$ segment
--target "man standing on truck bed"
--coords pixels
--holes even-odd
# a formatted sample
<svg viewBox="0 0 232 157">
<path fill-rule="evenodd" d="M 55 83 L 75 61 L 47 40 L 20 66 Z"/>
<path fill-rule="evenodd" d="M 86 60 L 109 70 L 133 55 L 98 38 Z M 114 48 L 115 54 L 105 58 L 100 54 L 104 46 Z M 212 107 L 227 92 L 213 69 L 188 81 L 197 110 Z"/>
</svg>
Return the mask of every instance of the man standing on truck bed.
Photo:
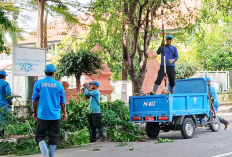
<svg viewBox="0 0 232 157">
<path fill-rule="evenodd" d="M 215 89 L 210 83 L 211 82 L 210 78 L 207 77 L 205 78 L 207 82 L 209 94 L 211 92 L 214 99 L 214 106 L 216 111 L 218 111 L 218 107 L 220 106 L 217 96 L 217 93 Z M 225 131 L 227 129 L 229 122 L 224 119 L 223 118 L 218 116 L 219 117 L 219 121 L 225 125 Z"/>
<path fill-rule="evenodd" d="M 173 39 L 172 35 L 167 35 L 166 40 L 167 44 L 165 46 L 166 65 L 166 71 L 169 79 L 170 87 L 170 92 L 173 93 L 174 93 L 175 79 L 176 75 L 175 68 L 175 63 L 178 59 L 178 53 L 177 48 L 172 45 L 171 44 Z M 157 54 L 160 54 L 161 52 L 161 63 L 159 73 L 158 71 L 158 76 L 155 82 L 155 84 L 153 90 L 153 94 L 156 94 L 157 90 L 163 79 L 164 75 L 164 52 L 163 41 L 162 43 L 158 50 L 157 49 Z"/>
</svg>

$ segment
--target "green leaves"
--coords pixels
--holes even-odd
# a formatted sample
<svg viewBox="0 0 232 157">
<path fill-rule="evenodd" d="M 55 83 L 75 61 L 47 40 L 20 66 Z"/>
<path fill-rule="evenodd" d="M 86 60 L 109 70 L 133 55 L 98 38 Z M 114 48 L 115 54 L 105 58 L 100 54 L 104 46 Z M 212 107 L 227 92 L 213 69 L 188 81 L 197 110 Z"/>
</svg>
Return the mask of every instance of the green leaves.
<svg viewBox="0 0 232 157">
<path fill-rule="evenodd" d="M 106 131 L 108 135 L 111 139 L 111 141 L 115 142 L 119 142 L 128 141 L 126 142 L 133 141 L 137 141 L 141 139 L 142 138 L 141 134 L 137 133 L 137 135 L 135 132 L 131 132 L 130 129 L 126 128 L 125 127 L 126 131 L 120 130 L 116 127 L 115 128 L 110 130 L 106 130 Z"/>
<path fill-rule="evenodd" d="M 165 138 L 166 139 L 159 138 L 157 142 L 153 142 L 156 144 L 161 143 L 165 143 L 168 142 L 166 143 L 174 142 L 176 141 L 172 140 Z"/>
<path fill-rule="evenodd" d="M 61 141 L 58 146 L 57 148 L 59 149 L 66 148 L 74 147 L 75 145 L 82 146 L 87 146 L 85 145 L 89 143 L 89 132 L 87 128 L 88 127 L 86 127 L 82 129 L 71 133 L 67 135 L 67 138 Z"/>
<path fill-rule="evenodd" d="M 109 126 L 113 129 L 107 129 L 105 130 L 112 141 L 121 141 L 119 142 L 125 141 L 129 142 L 130 141 L 137 141 L 142 138 L 145 134 L 140 131 L 135 124 L 130 122 L 129 109 L 125 104 L 125 103 L 119 100 L 115 100 L 117 101 L 109 102 L 105 102 L 100 104 L 101 106 L 102 118 L 102 122 L 101 122 L 103 127 L 109 127 Z M 63 128 L 64 129 L 62 134 L 64 134 L 64 131 L 69 132 L 74 132 L 77 130 L 83 129 L 84 127 L 88 126 L 88 111 L 89 101 L 82 100 L 83 96 L 83 94 L 78 96 L 78 103 L 74 100 L 71 99 L 67 105 L 66 108 L 68 116 L 68 120 L 64 122 L 62 120 L 61 124 L 61 128 Z M 117 126 L 120 125 L 123 127 L 123 130 L 119 130 Z"/>
<path fill-rule="evenodd" d="M 0 1 L 0 53 L 4 53 L 2 52 L 9 54 L 11 51 L 9 47 L 5 45 L 7 44 L 7 42 L 5 38 L 5 34 L 6 36 L 7 32 L 10 36 L 12 40 L 13 45 L 16 45 L 17 43 L 16 37 L 18 37 L 20 38 L 21 29 L 19 29 L 16 23 L 18 21 L 16 21 L 18 17 L 20 7 L 15 5 L 16 3 L 15 1 L 14 3 L 12 2 Z"/>
<path fill-rule="evenodd" d="M 98 72 L 98 70 L 102 69 L 102 59 L 98 56 L 95 54 L 85 50 L 79 50 L 78 52 L 74 52 L 73 48 L 72 50 L 68 50 L 67 54 L 64 54 L 60 59 L 58 62 L 59 63 L 57 67 L 57 72 L 56 74 L 59 78 L 63 76 L 68 76 L 68 77 L 73 75 L 77 78 L 75 79 L 80 79 L 80 78 L 83 72 L 84 73 L 87 75 L 97 74 Z"/>
<path fill-rule="evenodd" d="M 114 147 L 122 147 L 128 145 L 129 142 L 121 142 Z"/>
<path fill-rule="evenodd" d="M 5 97 L 7 100 L 18 99 L 16 98 L 21 98 L 21 96 L 19 95 L 13 95 L 13 93 L 10 97 L 10 95 L 6 95 Z"/>
<path fill-rule="evenodd" d="M 132 147 L 127 150 L 135 150 L 137 149 Z"/>
<path fill-rule="evenodd" d="M 29 136 L 27 137 L 23 137 L 17 140 L 20 142 L 17 145 L 15 142 L 11 141 L 4 141 L 0 142 L 0 152 L 6 154 L 14 154 L 18 156 L 34 154 L 36 154 L 40 153 L 40 152 L 39 148 L 33 136 Z"/>
<path fill-rule="evenodd" d="M 194 39 L 192 43 L 193 50 L 195 50 L 197 54 L 197 58 L 199 62 L 205 70 L 213 71 L 220 70 L 229 70 L 232 66 L 232 57 L 231 59 L 232 53 L 232 49 L 231 51 L 232 43 L 232 28 L 230 24 L 225 24 L 221 25 L 215 24 L 201 24 L 198 29 L 194 35 Z"/>
<path fill-rule="evenodd" d="M 23 120 L 17 117 L 17 113 L 15 112 L 7 112 L 5 108 L 3 107 L 0 108 L 1 123 L 1 127 L 5 129 L 5 134 L 8 135 L 24 135 L 29 134 L 30 125 L 29 124 L 27 120 L 27 122 L 23 122 Z"/>
<path fill-rule="evenodd" d="M 73 99 L 72 98 L 69 102 L 69 104 L 67 104 L 66 108 L 68 116 L 68 117 L 67 121 L 64 122 L 63 120 L 61 123 L 61 128 L 62 128 L 66 131 L 71 132 L 75 132 L 76 130 L 80 130 L 87 126 L 88 126 L 88 111 L 89 101 L 82 100 L 81 98 L 78 98 L 78 102 L 80 103 L 75 102 L 77 101 Z"/>
<path fill-rule="evenodd" d="M 175 69 L 176 71 L 176 79 L 184 79 L 188 78 L 192 76 L 196 73 L 197 69 L 197 65 L 190 63 L 176 63 Z"/>
</svg>

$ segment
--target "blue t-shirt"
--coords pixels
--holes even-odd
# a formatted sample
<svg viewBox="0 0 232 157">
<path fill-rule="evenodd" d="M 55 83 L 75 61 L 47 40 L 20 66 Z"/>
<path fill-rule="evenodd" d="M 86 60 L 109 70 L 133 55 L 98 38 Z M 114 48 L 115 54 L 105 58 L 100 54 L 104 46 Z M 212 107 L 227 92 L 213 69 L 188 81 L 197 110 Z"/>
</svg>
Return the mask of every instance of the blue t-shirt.
<svg viewBox="0 0 232 157">
<path fill-rule="evenodd" d="M 11 91 L 9 83 L 5 81 L 2 79 L 0 79 L 0 107 L 6 107 L 6 110 L 9 111 L 9 105 L 8 105 L 9 103 L 5 98 L 6 95 L 11 95 Z M 11 101 L 12 103 L 12 100 Z"/>
<path fill-rule="evenodd" d="M 175 66 L 175 62 L 177 61 L 179 56 L 178 57 L 178 53 L 177 48 L 172 45 L 169 46 L 169 49 L 167 45 L 165 45 L 165 50 L 166 62 L 166 66 Z M 160 54 L 161 52 L 161 66 L 164 66 L 164 61 L 163 57 L 164 53 L 164 48 L 159 47 L 158 51 L 157 49 L 157 54 Z M 168 60 L 171 60 L 169 59 L 174 59 L 175 61 L 174 63 L 170 64 L 169 65 Z"/>
<path fill-rule="evenodd" d="M 84 91 L 85 97 L 90 98 L 89 109 L 89 113 L 101 113 L 100 102 L 100 93 L 98 89 L 91 91 L 88 90 L 89 85 L 88 84 L 86 88 L 84 88 Z"/>
<path fill-rule="evenodd" d="M 217 93 L 215 89 L 215 88 L 211 85 L 208 86 L 208 91 L 209 93 L 212 92 L 212 95 L 214 99 L 214 106 L 216 111 L 218 111 L 218 106 L 219 108 L 220 104 L 217 97 Z"/>
<path fill-rule="evenodd" d="M 35 83 L 33 92 L 32 97 L 33 100 L 39 101 L 38 107 L 37 110 L 37 116 L 39 119 L 46 120 L 56 120 L 60 119 L 61 115 L 60 114 L 61 107 L 60 106 L 61 103 L 65 103 L 65 92 L 63 87 L 62 84 L 51 77 L 48 76 L 41 80 L 39 80 Z"/>
</svg>

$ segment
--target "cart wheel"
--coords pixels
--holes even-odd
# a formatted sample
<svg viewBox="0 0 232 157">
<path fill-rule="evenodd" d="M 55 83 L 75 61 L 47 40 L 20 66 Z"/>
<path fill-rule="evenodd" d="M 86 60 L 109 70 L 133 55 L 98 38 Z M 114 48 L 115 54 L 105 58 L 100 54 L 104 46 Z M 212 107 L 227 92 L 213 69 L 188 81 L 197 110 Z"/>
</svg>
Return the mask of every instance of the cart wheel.
<svg viewBox="0 0 232 157">
<path fill-rule="evenodd" d="M 189 139 L 193 137 L 195 132 L 195 126 L 193 121 L 191 121 L 193 120 L 189 118 L 185 118 L 182 125 L 181 126 L 181 132 L 182 136 L 186 139 Z"/>
<path fill-rule="evenodd" d="M 220 123 L 217 115 L 216 118 L 214 115 L 213 117 L 210 128 L 213 132 L 218 132 L 220 129 Z"/>
<path fill-rule="evenodd" d="M 151 138 L 155 138 L 159 135 L 160 129 L 159 123 L 153 122 L 147 122 L 146 125 L 146 132 L 147 136 Z"/>
</svg>

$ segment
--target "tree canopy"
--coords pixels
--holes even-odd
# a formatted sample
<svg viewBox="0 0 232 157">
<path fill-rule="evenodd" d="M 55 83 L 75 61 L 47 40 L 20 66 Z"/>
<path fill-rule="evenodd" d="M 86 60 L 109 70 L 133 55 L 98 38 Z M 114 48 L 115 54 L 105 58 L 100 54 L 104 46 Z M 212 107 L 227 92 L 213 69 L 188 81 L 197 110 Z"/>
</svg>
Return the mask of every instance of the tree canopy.
<svg viewBox="0 0 232 157">
<path fill-rule="evenodd" d="M 4 0 L 0 0 L 0 53 L 4 52 L 8 54 L 9 54 L 10 50 L 10 49 L 6 44 L 7 42 L 5 38 L 5 35 L 8 33 L 12 39 L 14 45 L 15 43 L 16 45 L 16 41 L 17 33 L 20 33 L 20 29 L 18 27 L 16 23 L 16 19 L 18 18 L 19 10 L 19 8 L 12 3 L 6 2 Z"/>
<path fill-rule="evenodd" d="M 161 20 L 161 15 L 159 12 L 159 10 L 161 3 L 160 1 L 150 0 L 137 0 L 133 1 L 127 0 L 117 0 L 113 1 L 107 0 L 94 0 L 91 4 L 90 12 L 92 12 L 97 21 L 105 22 L 105 31 L 103 32 L 107 38 L 109 43 L 112 42 L 112 45 L 108 47 L 110 47 L 112 51 L 110 57 L 121 56 L 122 60 L 121 59 L 122 68 L 125 67 L 131 79 L 133 86 L 133 93 L 142 93 L 142 86 L 143 82 L 146 72 L 146 66 L 148 58 L 148 52 L 152 37 L 153 38 L 157 38 L 159 33 L 161 33 L 160 26 L 156 24 Z M 166 24 L 174 27 L 181 28 L 191 27 L 192 23 L 188 22 L 195 17 L 192 14 L 194 13 L 190 11 L 185 14 L 184 15 L 181 11 L 182 8 L 180 7 L 183 2 L 181 0 L 177 1 L 169 1 L 164 1 L 165 14 Z M 117 47 L 116 51 L 114 51 L 113 47 Z"/>
<path fill-rule="evenodd" d="M 75 53 L 73 49 L 70 49 L 68 53 L 64 55 L 60 58 L 59 63 L 57 66 L 57 74 L 55 74 L 59 77 L 65 76 L 69 76 L 67 77 L 74 75 L 76 79 L 76 83 L 77 91 L 80 92 L 80 80 L 81 76 L 83 73 L 87 75 L 97 74 L 102 67 L 102 59 L 98 56 L 95 54 L 88 51 L 81 50 Z"/>
<path fill-rule="evenodd" d="M 232 41 L 232 29 L 231 25 L 232 21 L 232 12 L 229 10 L 232 8 L 232 4 L 227 0 L 222 0 L 218 1 L 214 0 L 208 0 L 206 1 L 202 1 L 201 9 L 198 14 L 197 23 L 196 27 L 193 30 L 192 35 L 191 33 L 192 40 L 190 45 L 193 51 L 195 51 L 197 62 L 202 66 L 203 70 L 210 70 L 214 71 L 219 70 L 228 70 L 232 68 L 232 51 L 231 47 Z"/>
</svg>

